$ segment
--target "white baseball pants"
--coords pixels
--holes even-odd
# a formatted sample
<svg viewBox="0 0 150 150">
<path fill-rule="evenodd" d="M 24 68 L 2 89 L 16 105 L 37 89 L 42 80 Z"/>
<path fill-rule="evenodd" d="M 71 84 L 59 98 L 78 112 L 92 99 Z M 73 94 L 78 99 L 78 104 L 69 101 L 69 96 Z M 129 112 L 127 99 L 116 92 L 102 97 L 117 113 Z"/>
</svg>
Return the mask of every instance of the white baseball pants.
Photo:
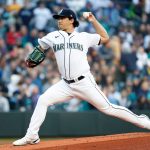
<svg viewBox="0 0 150 150">
<path fill-rule="evenodd" d="M 100 111 L 108 115 L 116 117 L 126 121 L 132 123 L 137 126 L 144 128 L 150 128 L 150 122 L 147 118 L 146 126 L 144 120 L 144 116 L 139 116 L 135 114 L 126 108 L 112 104 L 111 104 L 103 93 L 99 88 L 90 72 L 85 75 L 85 78 L 81 80 L 74 83 L 69 84 L 64 81 L 63 79 L 48 89 L 40 96 L 37 104 L 31 119 L 27 132 L 26 136 L 28 136 L 32 137 L 37 136 L 41 125 L 43 122 L 45 118 L 48 106 L 61 102 L 65 102 L 74 97 L 78 97 L 84 100 L 85 100 L 94 106 Z M 149 126 L 149 127 L 145 127 L 148 126 Z"/>
</svg>

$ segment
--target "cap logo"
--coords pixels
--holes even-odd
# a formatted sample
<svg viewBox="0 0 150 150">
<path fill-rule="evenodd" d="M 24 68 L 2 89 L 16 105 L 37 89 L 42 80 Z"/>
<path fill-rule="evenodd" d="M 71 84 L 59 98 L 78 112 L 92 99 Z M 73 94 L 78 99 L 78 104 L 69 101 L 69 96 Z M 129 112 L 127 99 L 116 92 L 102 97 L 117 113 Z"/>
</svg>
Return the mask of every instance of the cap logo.
<svg viewBox="0 0 150 150">
<path fill-rule="evenodd" d="M 63 10 L 62 10 L 58 13 L 61 14 Z"/>
</svg>

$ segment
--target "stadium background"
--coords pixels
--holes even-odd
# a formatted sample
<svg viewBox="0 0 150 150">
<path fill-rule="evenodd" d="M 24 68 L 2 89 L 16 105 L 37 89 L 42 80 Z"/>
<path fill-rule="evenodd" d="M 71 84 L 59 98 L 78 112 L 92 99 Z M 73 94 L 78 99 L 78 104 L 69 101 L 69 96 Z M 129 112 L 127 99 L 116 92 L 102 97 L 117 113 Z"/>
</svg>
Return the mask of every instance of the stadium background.
<svg viewBox="0 0 150 150">
<path fill-rule="evenodd" d="M 150 102 L 150 0 L 95 0 L 45 0 L 41 1 L 37 0 L 21 0 L 1 0 L 0 3 L 0 111 L 0 115 L 7 115 L 2 112 L 13 113 L 27 113 L 33 111 L 37 102 L 39 95 L 59 80 L 61 79 L 57 69 L 55 59 L 52 50 L 48 50 L 46 60 L 34 70 L 26 68 L 24 61 L 29 52 L 33 51 L 33 47 L 37 45 L 37 39 L 54 30 L 57 29 L 57 23 L 52 19 L 52 14 L 57 12 L 63 8 L 68 7 L 74 10 L 78 15 L 80 25 L 77 31 L 81 32 L 83 31 L 94 32 L 93 28 L 90 23 L 87 23 L 82 16 L 82 12 L 87 11 L 92 11 L 100 22 L 105 26 L 110 36 L 110 41 L 105 46 L 97 47 L 91 47 L 88 54 L 88 60 L 92 71 L 98 84 L 109 99 L 111 103 L 127 107 L 132 110 L 147 111 L 149 114 Z M 73 99 L 68 102 L 52 106 L 48 109 L 50 113 L 55 112 L 85 112 L 93 111 L 96 109 L 86 102 L 78 99 Z M 11 120 L 8 115 L 6 119 Z"/>
</svg>

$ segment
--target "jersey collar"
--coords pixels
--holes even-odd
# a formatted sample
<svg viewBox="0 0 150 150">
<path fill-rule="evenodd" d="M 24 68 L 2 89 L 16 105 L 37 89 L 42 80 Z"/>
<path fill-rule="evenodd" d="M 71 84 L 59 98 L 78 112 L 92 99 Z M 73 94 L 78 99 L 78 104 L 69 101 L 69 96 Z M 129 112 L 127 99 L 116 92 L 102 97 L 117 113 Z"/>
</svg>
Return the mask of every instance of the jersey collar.
<svg viewBox="0 0 150 150">
<path fill-rule="evenodd" d="M 69 37 L 74 35 L 77 34 L 77 31 L 74 30 L 71 34 L 68 34 L 67 32 L 60 30 L 59 31 L 59 32 L 66 36 L 70 36 Z"/>
</svg>

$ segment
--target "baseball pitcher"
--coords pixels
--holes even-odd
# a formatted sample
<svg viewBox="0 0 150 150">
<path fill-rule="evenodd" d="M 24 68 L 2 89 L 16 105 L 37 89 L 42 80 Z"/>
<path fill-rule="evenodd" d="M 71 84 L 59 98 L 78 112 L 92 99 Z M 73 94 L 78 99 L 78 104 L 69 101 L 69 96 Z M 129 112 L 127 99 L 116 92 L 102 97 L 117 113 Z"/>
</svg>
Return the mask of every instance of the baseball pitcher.
<svg viewBox="0 0 150 150">
<path fill-rule="evenodd" d="M 59 71 L 62 77 L 60 81 L 46 90 L 39 98 L 36 107 L 34 111 L 27 131 L 25 136 L 17 141 L 13 142 L 13 145 L 19 146 L 29 144 L 35 144 L 40 142 L 40 139 L 38 133 L 41 126 L 45 118 L 48 106 L 53 105 L 60 102 L 64 102 L 75 97 L 79 97 L 85 100 L 94 106 L 100 111 L 108 115 L 116 117 L 131 123 L 139 127 L 143 128 L 150 129 L 150 120 L 146 115 L 142 115 L 138 116 L 126 108 L 112 104 L 109 101 L 102 91 L 100 89 L 96 83 L 95 80 L 90 71 L 90 67 L 87 60 L 87 56 L 88 48 L 94 45 L 98 45 L 106 43 L 110 39 L 106 31 L 103 26 L 99 23 L 95 17 L 91 12 L 87 12 L 82 15 L 93 25 L 96 32 L 95 34 L 91 34 L 86 32 L 82 32 L 80 33 L 75 31 L 75 27 L 79 27 L 79 23 L 76 14 L 72 10 L 68 9 L 63 9 L 57 14 L 53 15 L 53 18 L 57 20 L 58 24 L 59 30 L 50 33 L 38 40 L 39 45 L 37 45 L 33 51 L 29 56 L 26 61 L 26 65 L 31 68 L 35 67 L 43 61 L 45 57 L 45 51 L 50 47 L 52 48 L 55 55 Z"/>
</svg>

